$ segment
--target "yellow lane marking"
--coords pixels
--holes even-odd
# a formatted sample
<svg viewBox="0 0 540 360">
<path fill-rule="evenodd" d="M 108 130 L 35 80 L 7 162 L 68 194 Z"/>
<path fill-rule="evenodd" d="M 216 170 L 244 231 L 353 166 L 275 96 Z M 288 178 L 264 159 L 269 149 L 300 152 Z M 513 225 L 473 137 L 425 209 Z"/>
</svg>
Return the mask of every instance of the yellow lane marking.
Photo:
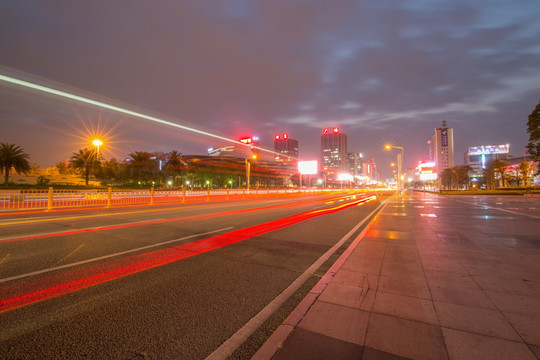
<svg viewBox="0 0 540 360">
<path fill-rule="evenodd" d="M 141 213 L 145 213 L 165 211 L 175 210 L 182 209 L 187 209 L 187 207 L 178 207 L 174 208 L 158 209 L 133 211 L 116 213 L 99 214 L 89 215 L 85 215 L 66 217 L 60 217 L 41 219 L 37 219 L 21 221 L 17 221 L 2 223 L 0 223 L 0 226 L 13 225 L 32 223 L 38 223 L 54 221 L 71 220 L 90 218 L 105 217 L 121 215 L 125 215 Z M 196 208 L 203 206 L 193 206 L 188 209 Z"/>
<path fill-rule="evenodd" d="M 10 256 L 10 253 L 9 253 L 1 260 L 0 261 L 0 265 L 4 263 Z"/>
<path fill-rule="evenodd" d="M 84 245 L 85 244 L 82 244 L 79 246 L 63 258 L 54 264 L 50 266 L 53 267 L 54 267 L 61 263 L 65 260 L 72 256 L 73 255 L 81 249 Z"/>
</svg>

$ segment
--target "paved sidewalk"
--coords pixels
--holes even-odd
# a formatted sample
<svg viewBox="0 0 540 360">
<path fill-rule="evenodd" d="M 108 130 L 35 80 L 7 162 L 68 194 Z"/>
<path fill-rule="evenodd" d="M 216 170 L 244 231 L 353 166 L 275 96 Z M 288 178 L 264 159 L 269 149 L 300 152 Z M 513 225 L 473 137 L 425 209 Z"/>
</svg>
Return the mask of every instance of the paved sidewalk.
<svg viewBox="0 0 540 360">
<path fill-rule="evenodd" d="M 490 359 L 540 359 L 540 199 L 457 196 L 451 197 L 419 193 L 405 194 L 400 198 L 396 196 L 390 199 L 381 212 L 321 280 L 313 290 L 261 348 L 253 359 Z"/>
</svg>

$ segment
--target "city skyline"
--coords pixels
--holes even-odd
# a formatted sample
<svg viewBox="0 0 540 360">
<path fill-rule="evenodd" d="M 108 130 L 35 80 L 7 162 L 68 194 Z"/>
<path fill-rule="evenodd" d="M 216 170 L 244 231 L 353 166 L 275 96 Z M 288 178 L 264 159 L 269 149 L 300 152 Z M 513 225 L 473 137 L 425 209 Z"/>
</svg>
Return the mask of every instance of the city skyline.
<svg viewBox="0 0 540 360">
<path fill-rule="evenodd" d="M 463 163 L 462 156 L 472 146 L 510 144 L 511 155 L 521 156 L 528 139 L 525 120 L 540 99 L 540 51 L 538 47 L 540 6 L 481 2 L 424 3 L 417 0 L 393 6 L 370 2 L 339 1 L 308 6 L 293 2 L 281 5 L 271 2 L 226 1 L 213 5 L 192 1 L 155 5 L 130 6 L 129 16 L 124 12 L 128 2 L 55 3 L 5 1 L 0 6 L 0 72 L 117 105 L 232 139 L 247 135 L 259 135 L 263 146 L 271 150 L 274 133 L 287 133 L 299 142 L 299 157 L 304 160 L 320 160 L 320 129 L 338 126 L 348 135 L 348 151 L 361 153 L 374 158 L 384 179 L 390 176 L 395 153 L 383 150 L 386 143 L 404 147 L 404 168 L 410 168 L 429 156 L 427 142 L 444 119 L 454 131 L 455 164 Z M 216 141 L 170 128 L 0 83 L 0 141 L 19 144 L 31 157 L 31 161 L 46 166 L 62 161 L 83 146 L 91 146 L 88 133 L 108 133 L 110 138 L 103 146 L 104 156 L 120 158 L 134 151 L 180 151 L 186 154 L 204 154 Z"/>
</svg>

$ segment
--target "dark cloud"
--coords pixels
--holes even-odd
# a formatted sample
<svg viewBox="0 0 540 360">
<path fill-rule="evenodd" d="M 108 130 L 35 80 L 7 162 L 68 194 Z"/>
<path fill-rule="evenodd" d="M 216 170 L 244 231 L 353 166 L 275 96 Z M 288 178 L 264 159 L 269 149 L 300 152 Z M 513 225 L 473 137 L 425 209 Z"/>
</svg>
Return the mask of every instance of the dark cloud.
<svg viewBox="0 0 540 360">
<path fill-rule="evenodd" d="M 299 140 L 301 157 L 318 158 L 321 128 L 338 124 L 349 137 L 350 151 L 360 151 L 375 158 L 384 174 L 388 173 L 386 165 L 392 155 L 382 152 L 384 142 L 395 142 L 405 147 L 407 166 L 428 155 L 426 141 L 444 118 L 454 127 L 457 164 L 468 146 L 510 142 L 512 153 L 519 156 L 527 139 L 525 120 L 540 98 L 540 22 L 540 6 L 536 2 L 476 1 L 423 1 L 391 2 L 339 0 L 333 1 L 163 1 L 155 2 L 133 1 L 52 2 L 11 0 L 0 3 L 0 63 L 3 73 L 20 72 L 38 77 L 39 81 L 119 104 L 172 121 L 230 137 L 256 133 L 270 148 L 274 131 L 286 131 Z M 82 125 L 99 122 L 115 129 L 115 155 L 120 158 L 135 150 L 177 150 L 187 153 L 203 153 L 214 141 L 142 121 L 0 83 L 0 140 L 21 144 L 34 160 L 48 166 L 65 158 L 85 141 L 73 136 Z M 43 151 L 44 138 L 52 144 Z"/>
</svg>

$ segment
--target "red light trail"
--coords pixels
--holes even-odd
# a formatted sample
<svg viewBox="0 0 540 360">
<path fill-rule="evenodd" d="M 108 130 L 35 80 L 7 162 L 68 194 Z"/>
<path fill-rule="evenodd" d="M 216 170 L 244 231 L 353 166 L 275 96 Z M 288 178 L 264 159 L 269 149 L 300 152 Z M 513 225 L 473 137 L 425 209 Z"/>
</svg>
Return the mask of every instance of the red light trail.
<svg viewBox="0 0 540 360">
<path fill-rule="evenodd" d="M 164 249 L 157 250 L 115 260 L 107 263 L 95 265 L 85 269 L 85 274 L 92 274 L 81 278 L 81 269 L 74 270 L 31 282 L 20 283 L 2 287 L 0 291 L 2 298 L 0 302 L 0 312 L 11 310 L 43 300 L 65 294 L 160 266 L 168 264 L 245 240 L 249 238 L 279 229 L 318 216 L 334 213 L 344 209 L 374 200 L 376 196 L 371 196 L 325 209 L 313 210 L 227 233 Z M 56 285 L 47 287 L 43 285 L 52 283 Z"/>
</svg>

